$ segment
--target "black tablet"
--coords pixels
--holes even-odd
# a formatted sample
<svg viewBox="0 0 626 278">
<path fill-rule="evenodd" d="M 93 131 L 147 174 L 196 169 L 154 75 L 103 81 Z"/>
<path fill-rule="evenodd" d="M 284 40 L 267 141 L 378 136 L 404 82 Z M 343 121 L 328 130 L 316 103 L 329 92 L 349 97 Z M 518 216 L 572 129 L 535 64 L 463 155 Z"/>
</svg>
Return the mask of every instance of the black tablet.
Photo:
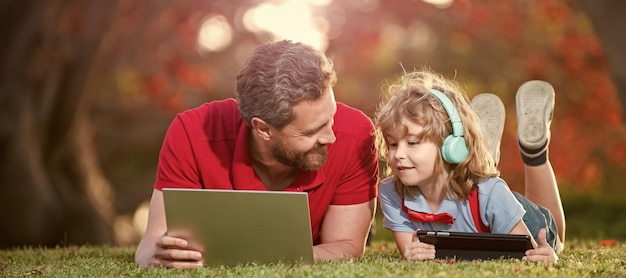
<svg viewBox="0 0 626 278">
<path fill-rule="evenodd" d="M 436 251 L 436 258 L 441 259 L 472 260 L 515 259 L 521 259 L 524 255 L 525 251 L 533 248 L 530 236 L 522 235 L 479 233 L 450 232 L 418 230 L 417 235 L 420 241 L 435 245 Z"/>
</svg>

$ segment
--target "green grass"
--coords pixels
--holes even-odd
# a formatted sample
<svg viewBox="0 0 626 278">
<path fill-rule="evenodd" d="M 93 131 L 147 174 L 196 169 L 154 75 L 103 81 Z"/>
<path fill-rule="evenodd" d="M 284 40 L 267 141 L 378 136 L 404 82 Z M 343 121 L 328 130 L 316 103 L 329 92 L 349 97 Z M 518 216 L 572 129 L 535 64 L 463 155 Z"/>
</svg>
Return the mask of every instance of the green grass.
<svg viewBox="0 0 626 278">
<path fill-rule="evenodd" d="M 568 242 L 567 249 L 561 254 L 559 263 L 553 264 L 525 262 L 517 260 L 509 260 L 474 262 L 447 262 L 443 261 L 411 262 L 402 259 L 391 242 L 377 240 L 367 249 L 364 258 L 352 260 L 343 260 L 312 265 L 253 265 L 234 267 L 205 268 L 186 270 L 144 269 L 136 266 L 133 261 L 134 248 L 124 247 L 84 246 L 47 249 L 43 248 L 32 248 L 9 250 L 0 250 L 0 276 L 5 277 L 159 277 L 316 277 L 425 277 L 429 276 L 448 277 L 574 277 L 596 276 L 621 277 L 626 276 L 626 243 L 620 242 L 615 246 L 602 246 L 599 240 L 575 240 Z"/>
<path fill-rule="evenodd" d="M 377 214 L 375 239 L 363 258 L 315 264 L 310 266 L 277 264 L 273 265 L 254 265 L 234 267 L 206 268 L 186 270 L 144 269 L 136 266 L 134 262 L 134 247 L 89 246 L 54 248 L 26 248 L 10 250 L 0 250 L 0 277 L 213 277 L 411 277 L 557 277 L 626 277 L 626 212 L 626 202 L 622 199 L 599 198 L 595 196 L 570 196 L 564 196 L 564 203 L 568 226 L 566 248 L 560 255 L 560 261 L 555 264 L 524 262 L 517 260 L 509 260 L 474 262 L 447 262 L 443 261 L 411 262 L 403 260 L 396 250 L 391 233 L 381 227 L 382 219 Z M 614 246 L 603 246 L 603 240 L 612 239 L 618 244 Z"/>
<path fill-rule="evenodd" d="M 626 198 L 621 194 L 614 194 L 614 196 L 586 194 L 585 195 L 579 194 L 573 195 L 567 192 L 563 197 L 563 203 L 566 219 L 567 226 L 566 235 L 569 238 L 592 239 L 609 239 L 609 238 L 626 240 L 626 209 Z"/>
</svg>

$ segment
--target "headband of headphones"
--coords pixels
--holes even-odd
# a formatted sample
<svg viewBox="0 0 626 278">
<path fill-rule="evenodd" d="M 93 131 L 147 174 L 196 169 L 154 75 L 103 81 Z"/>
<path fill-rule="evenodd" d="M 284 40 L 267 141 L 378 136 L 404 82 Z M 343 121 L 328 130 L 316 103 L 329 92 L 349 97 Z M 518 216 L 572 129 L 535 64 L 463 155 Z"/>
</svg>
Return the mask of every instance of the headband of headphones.
<svg viewBox="0 0 626 278">
<path fill-rule="evenodd" d="M 450 119 L 452 126 L 453 136 L 460 137 L 464 135 L 463 126 L 459 115 L 454 105 L 450 99 L 446 95 L 439 91 L 435 89 L 428 89 L 428 91 L 440 101 L 444 109 L 447 113 Z"/>
</svg>

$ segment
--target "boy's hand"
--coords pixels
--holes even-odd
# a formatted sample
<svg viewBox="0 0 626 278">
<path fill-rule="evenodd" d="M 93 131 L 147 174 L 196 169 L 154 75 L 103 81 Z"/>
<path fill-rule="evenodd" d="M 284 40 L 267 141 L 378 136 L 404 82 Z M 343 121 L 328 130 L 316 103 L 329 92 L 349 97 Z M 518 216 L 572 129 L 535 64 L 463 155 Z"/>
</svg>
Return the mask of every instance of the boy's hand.
<svg viewBox="0 0 626 278">
<path fill-rule="evenodd" d="M 538 237 L 538 246 L 534 249 L 527 250 L 522 260 L 531 261 L 541 261 L 556 262 L 558 261 L 558 257 L 555 252 L 553 248 L 547 243 L 546 236 L 547 232 L 545 228 L 541 228 L 539 232 Z"/>
<path fill-rule="evenodd" d="M 426 243 L 420 242 L 417 236 L 417 233 L 413 233 L 412 242 L 406 245 L 404 254 L 403 255 L 405 259 L 410 260 L 415 260 L 417 261 L 433 259 L 435 258 L 435 253 L 436 251 L 434 245 Z"/>
</svg>

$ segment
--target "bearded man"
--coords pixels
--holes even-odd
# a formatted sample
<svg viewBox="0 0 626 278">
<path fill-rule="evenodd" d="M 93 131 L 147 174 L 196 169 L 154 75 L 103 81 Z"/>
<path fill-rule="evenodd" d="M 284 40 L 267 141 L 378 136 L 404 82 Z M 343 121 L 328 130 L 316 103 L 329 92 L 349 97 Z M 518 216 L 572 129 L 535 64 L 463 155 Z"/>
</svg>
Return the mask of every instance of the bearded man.
<svg viewBox="0 0 626 278">
<path fill-rule="evenodd" d="M 236 98 L 210 102 L 178 114 L 171 124 L 165 136 L 159 158 L 156 180 L 151 198 L 147 228 L 135 254 L 136 264 L 146 267 L 186 268 L 203 266 L 203 253 L 190 247 L 186 239 L 167 235 L 162 188 L 293 191 L 307 192 L 309 201 L 314 257 L 318 261 L 322 261 L 362 256 L 375 209 L 378 181 L 378 165 L 373 124 L 368 117 L 356 109 L 335 101 L 333 89 L 336 77 L 331 60 L 322 53 L 304 44 L 287 41 L 280 41 L 259 46 L 248 59 L 238 75 L 236 82 Z"/>
</svg>

